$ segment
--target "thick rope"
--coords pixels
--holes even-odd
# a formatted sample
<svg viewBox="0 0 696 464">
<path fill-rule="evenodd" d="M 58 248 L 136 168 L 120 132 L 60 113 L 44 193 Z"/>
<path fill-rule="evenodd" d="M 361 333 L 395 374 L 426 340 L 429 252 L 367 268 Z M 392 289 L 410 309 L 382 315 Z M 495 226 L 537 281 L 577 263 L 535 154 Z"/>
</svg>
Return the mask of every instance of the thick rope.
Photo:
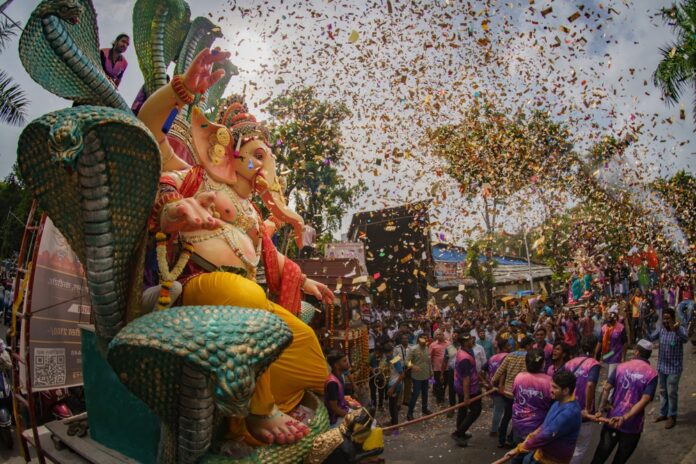
<svg viewBox="0 0 696 464">
<path fill-rule="evenodd" d="M 402 423 L 386 427 L 382 429 L 385 432 L 416 424 L 417 423 L 429 420 L 435 417 L 469 405 L 474 402 L 478 401 L 491 394 L 498 391 L 496 388 L 492 390 L 489 390 L 466 401 L 457 404 L 423 417 Z"/>
</svg>

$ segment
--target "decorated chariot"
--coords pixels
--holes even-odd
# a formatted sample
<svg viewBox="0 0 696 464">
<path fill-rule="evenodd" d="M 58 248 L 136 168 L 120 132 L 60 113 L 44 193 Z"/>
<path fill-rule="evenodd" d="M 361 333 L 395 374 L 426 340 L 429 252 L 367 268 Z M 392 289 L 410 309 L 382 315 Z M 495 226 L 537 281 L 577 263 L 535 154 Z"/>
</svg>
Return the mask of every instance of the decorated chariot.
<svg viewBox="0 0 696 464">
<path fill-rule="evenodd" d="M 235 69 L 226 52 L 211 48 L 221 29 L 205 18 L 190 19 L 189 6 L 182 0 L 138 0 L 134 7 L 134 42 L 144 80 L 145 101 L 137 118 L 100 66 L 96 13 L 90 0 L 44 0 L 32 14 L 20 39 L 20 54 L 27 72 L 46 90 L 74 102 L 74 106 L 44 115 L 28 125 L 19 139 L 18 160 L 22 177 L 83 264 L 91 298 L 95 335 L 83 339 L 89 429 L 93 440 L 141 462 L 175 463 L 211 462 L 354 462 L 382 451 L 381 435 L 365 409 L 352 412 L 340 427 L 329 430 L 327 412 L 320 397 L 328 371 L 317 337 L 302 319 L 303 292 L 331 304 L 334 294 L 324 285 L 304 276 L 297 265 L 274 249 L 270 236 L 278 225 L 291 224 L 300 249 L 303 220 L 286 205 L 267 128 L 250 114 L 241 97 L 220 98 Z M 253 200 L 257 195 L 271 214 L 264 219 Z M 262 268 L 271 298 L 255 281 Z M 173 61 L 176 69 L 170 81 L 165 71 Z M 122 415 L 130 417 L 126 427 Z"/>
</svg>

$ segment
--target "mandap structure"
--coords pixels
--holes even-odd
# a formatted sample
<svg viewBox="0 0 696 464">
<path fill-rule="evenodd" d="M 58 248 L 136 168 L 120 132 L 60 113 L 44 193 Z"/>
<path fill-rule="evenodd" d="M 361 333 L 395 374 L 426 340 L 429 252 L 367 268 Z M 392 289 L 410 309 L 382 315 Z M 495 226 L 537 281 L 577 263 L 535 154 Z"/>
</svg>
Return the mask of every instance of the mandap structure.
<svg viewBox="0 0 696 464">
<path fill-rule="evenodd" d="M 320 397 L 328 371 L 316 334 L 299 318 L 303 292 L 331 302 L 332 291 L 301 273 L 299 266 L 277 252 L 268 236 L 283 222 L 292 225 L 301 249 L 302 219 L 285 204 L 266 127 L 249 113 L 241 97 L 220 98 L 235 69 L 225 52 L 209 49 L 221 30 L 205 18 L 190 19 L 189 6 L 182 0 L 138 0 L 133 8 L 134 42 L 145 81 L 145 102 L 136 118 L 100 65 L 96 13 L 90 0 L 45 0 L 32 13 L 20 40 L 20 54 L 27 72 L 46 90 L 74 102 L 74 106 L 44 115 L 28 125 L 19 139 L 18 161 L 22 177 L 84 265 L 94 317 L 94 332 L 83 332 L 84 373 L 90 436 L 106 448 L 141 462 L 176 463 L 211 462 L 354 462 L 382 452 L 381 430 L 373 428 L 373 417 L 364 409 L 353 411 L 340 427 L 329 430 L 327 412 Z M 253 280 L 262 265 L 270 296 Z M 258 196 L 272 214 L 264 219 L 252 201 Z M 277 434 L 278 427 L 293 431 L 295 440 Z M 168 79 L 165 69 L 175 61 L 175 75 Z"/>
</svg>

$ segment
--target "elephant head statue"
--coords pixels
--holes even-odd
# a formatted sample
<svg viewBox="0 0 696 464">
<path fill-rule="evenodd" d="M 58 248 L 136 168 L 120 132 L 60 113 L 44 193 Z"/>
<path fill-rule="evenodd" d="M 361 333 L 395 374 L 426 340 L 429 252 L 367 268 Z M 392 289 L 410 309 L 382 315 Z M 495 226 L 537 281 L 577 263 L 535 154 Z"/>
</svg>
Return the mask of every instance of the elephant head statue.
<svg viewBox="0 0 696 464">
<path fill-rule="evenodd" d="M 198 161 L 212 179 L 236 189 L 250 188 L 258 194 L 277 222 L 286 223 L 292 226 L 297 246 L 302 247 L 302 234 L 304 222 L 301 216 L 288 207 L 284 194 L 281 180 L 277 172 L 276 158 L 271 149 L 270 142 L 270 135 L 266 126 L 249 113 L 246 106 L 238 96 L 229 97 L 225 105 L 221 105 L 215 124 L 211 121 L 199 110 L 194 108 L 191 119 L 192 144 L 198 156 Z"/>
</svg>

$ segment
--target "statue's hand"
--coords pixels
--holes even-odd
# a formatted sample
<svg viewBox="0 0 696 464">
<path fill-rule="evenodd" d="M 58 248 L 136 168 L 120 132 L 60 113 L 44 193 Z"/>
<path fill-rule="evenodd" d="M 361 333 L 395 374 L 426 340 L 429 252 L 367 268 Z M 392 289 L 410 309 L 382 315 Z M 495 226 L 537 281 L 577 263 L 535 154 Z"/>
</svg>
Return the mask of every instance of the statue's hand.
<svg viewBox="0 0 696 464">
<path fill-rule="evenodd" d="M 231 55 L 229 52 L 222 52 L 219 47 L 211 51 L 209 48 L 203 49 L 195 58 L 183 76 L 183 81 L 187 88 L 194 93 L 199 94 L 205 92 L 226 73 L 222 68 L 212 73 L 212 68 L 214 63 L 223 61 Z"/>
<path fill-rule="evenodd" d="M 192 198 L 185 198 L 178 201 L 167 204 L 162 211 L 160 221 L 161 230 L 166 233 L 195 231 L 203 229 L 206 230 L 211 230 L 221 227 L 221 221 L 213 217 L 214 200 L 216 196 L 215 192 L 207 192 Z"/>
<path fill-rule="evenodd" d="M 311 279 L 306 279 L 306 280 L 301 290 L 306 294 L 314 296 L 319 300 L 328 305 L 333 304 L 334 296 L 332 291 L 325 285 L 321 283 L 315 281 Z"/>
<path fill-rule="evenodd" d="M 271 215 L 264 222 L 267 233 L 271 236 L 285 224 L 282 221 L 276 218 L 275 216 Z"/>
</svg>

